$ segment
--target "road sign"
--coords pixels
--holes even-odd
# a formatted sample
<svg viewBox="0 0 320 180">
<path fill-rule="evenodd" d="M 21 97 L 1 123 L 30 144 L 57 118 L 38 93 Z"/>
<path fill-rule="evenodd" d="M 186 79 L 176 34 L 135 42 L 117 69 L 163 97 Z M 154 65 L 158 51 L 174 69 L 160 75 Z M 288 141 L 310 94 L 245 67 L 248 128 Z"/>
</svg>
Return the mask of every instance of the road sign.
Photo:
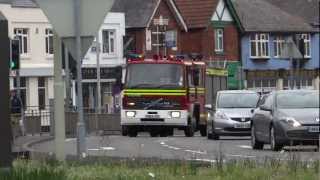
<svg viewBox="0 0 320 180">
<path fill-rule="evenodd" d="M 53 26 L 54 29 L 65 44 L 73 57 L 76 58 L 75 48 L 76 44 L 75 35 L 76 37 L 74 5 L 75 0 L 36 0 L 37 3 L 43 11 Z M 81 2 L 80 16 L 81 22 L 80 28 L 82 53 L 82 57 L 84 56 L 91 44 L 93 40 L 105 18 L 107 14 L 110 10 L 113 4 L 114 0 L 77 0 Z"/>
</svg>

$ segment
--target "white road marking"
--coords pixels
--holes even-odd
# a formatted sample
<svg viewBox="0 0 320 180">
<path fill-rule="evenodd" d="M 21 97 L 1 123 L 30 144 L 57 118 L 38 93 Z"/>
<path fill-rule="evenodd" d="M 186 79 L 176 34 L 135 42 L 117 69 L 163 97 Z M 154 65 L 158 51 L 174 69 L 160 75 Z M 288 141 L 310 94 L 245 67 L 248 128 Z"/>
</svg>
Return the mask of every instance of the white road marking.
<svg viewBox="0 0 320 180">
<path fill-rule="evenodd" d="M 245 149 L 252 149 L 252 146 L 242 145 L 238 146 L 239 147 Z"/>
<path fill-rule="evenodd" d="M 217 160 L 205 159 L 186 159 L 189 161 L 197 161 L 204 162 L 215 163 L 216 161 Z"/>
<path fill-rule="evenodd" d="M 242 155 L 226 154 L 226 156 L 238 157 L 249 158 L 256 158 L 256 156 Z"/>
<path fill-rule="evenodd" d="M 172 146 L 167 146 L 167 148 L 175 150 L 180 150 L 181 148 L 176 147 Z"/>
<path fill-rule="evenodd" d="M 177 150 L 181 150 L 181 148 L 172 146 L 166 144 L 165 141 L 161 141 L 160 144 L 161 145 L 164 147 L 168 148 L 169 149 Z M 198 150 L 200 151 L 190 150 L 183 150 L 183 151 L 196 154 L 207 154 L 207 152 L 202 151 Z"/>
<path fill-rule="evenodd" d="M 161 145 L 165 145 L 165 142 L 161 141 L 163 142 L 160 142 Z"/>
<path fill-rule="evenodd" d="M 89 151 L 112 151 L 116 149 L 113 147 L 101 147 L 99 148 L 93 148 L 87 150 Z"/>
<path fill-rule="evenodd" d="M 100 151 L 102 149 L 88 149 L 88 151 Z"/>
<path fill-rule="evenodd" d="M 187 150 L 183 150 L 186 152 L 188 152 L 198 154 L 207 154 L 207 152 L 201 151 Z"/>
<path fill-rule="evenodd" d="M 65 139 L 65 142 L 75 141 L 77 139 L 75 138 L 69 138 Z"/>
<path fill-rule="evenodd" d="M 115 148 L 113 147 L 101 147 L 102 150 L 111 151 L 115 150 Z"/>
</svg>

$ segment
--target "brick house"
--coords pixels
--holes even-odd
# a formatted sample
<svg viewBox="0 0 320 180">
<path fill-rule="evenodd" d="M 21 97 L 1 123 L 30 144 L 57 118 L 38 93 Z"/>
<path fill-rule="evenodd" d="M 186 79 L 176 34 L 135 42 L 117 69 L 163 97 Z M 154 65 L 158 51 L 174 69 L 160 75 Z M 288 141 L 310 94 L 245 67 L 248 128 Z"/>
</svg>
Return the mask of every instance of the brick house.
<svg viewBox="0 0 320 180">
<path fill-rule="evenodd" d="M 144 54 L 147 58 L 151 58 L 153 55 L 158 54 L 165 56 L 180 53 L 181 49 L 180 39 L 181 37 L 181 33 L 187 31 L 187 26 L 176 6 L 173 0 L 118 0 L 121 2 L 118 7 L 114 7 L 113 11 L 124 12 L 126 17 L 126 36 L 124 44 L 124 48 L 126 49 L 126 53 Z"/>
</svg>

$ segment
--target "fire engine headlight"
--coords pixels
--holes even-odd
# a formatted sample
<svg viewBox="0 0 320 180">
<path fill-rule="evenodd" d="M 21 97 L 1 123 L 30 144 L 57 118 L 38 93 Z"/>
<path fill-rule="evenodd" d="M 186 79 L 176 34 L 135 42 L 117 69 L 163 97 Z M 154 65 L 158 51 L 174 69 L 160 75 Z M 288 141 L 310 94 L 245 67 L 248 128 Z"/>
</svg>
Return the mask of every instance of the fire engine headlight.
<svg viewBox="0 0 320 180">
<path fill-rule="evenodd" d="M 135 117 L 136 113 L 135 111 L 126 111 L 126 116 L 129 117 Z"/>
<path fill-rule="evenodd" d="M 170 115 L 171 115 L 172 118 L 179 118 L 181 115 L 182 114 L 178 111 L 172 111 Z"/>
</svg>

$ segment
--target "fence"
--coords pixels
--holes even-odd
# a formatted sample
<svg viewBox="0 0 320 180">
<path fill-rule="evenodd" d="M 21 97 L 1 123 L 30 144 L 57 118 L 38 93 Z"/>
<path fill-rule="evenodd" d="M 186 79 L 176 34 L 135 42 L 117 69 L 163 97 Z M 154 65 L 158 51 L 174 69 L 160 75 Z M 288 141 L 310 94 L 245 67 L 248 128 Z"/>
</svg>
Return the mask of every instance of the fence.
<svg viewBox="0 0 320 180">
<path fill-rule="evenodd" d="M 23 114 L 13 114 L 11 115 L 13 131 L 15 137 L 20 136 L 24 133 L 26 135 L 45 135 L 54 134 L 54 130 L 53 125 L 54 124 L 53 109 L 49 107 L 42 109 L 35 107 L 27 107 Z M 97 113 L 90 111 L 85 111 L 84 117 L 86 128 L 88 134 L 99 134 L 103 133 L 108 134 L 114 134 L 120 132 L 120 114 L 108 114 L 103 112 L 101 113 Z M 65 113 L 65 119 L 66 135 L 69 137 L 75 137 L 77 130 L 78 114 L 75 110 L 71 110 Z M 25 126 L 22 129 L 22 124 Z"/>
</svg>

